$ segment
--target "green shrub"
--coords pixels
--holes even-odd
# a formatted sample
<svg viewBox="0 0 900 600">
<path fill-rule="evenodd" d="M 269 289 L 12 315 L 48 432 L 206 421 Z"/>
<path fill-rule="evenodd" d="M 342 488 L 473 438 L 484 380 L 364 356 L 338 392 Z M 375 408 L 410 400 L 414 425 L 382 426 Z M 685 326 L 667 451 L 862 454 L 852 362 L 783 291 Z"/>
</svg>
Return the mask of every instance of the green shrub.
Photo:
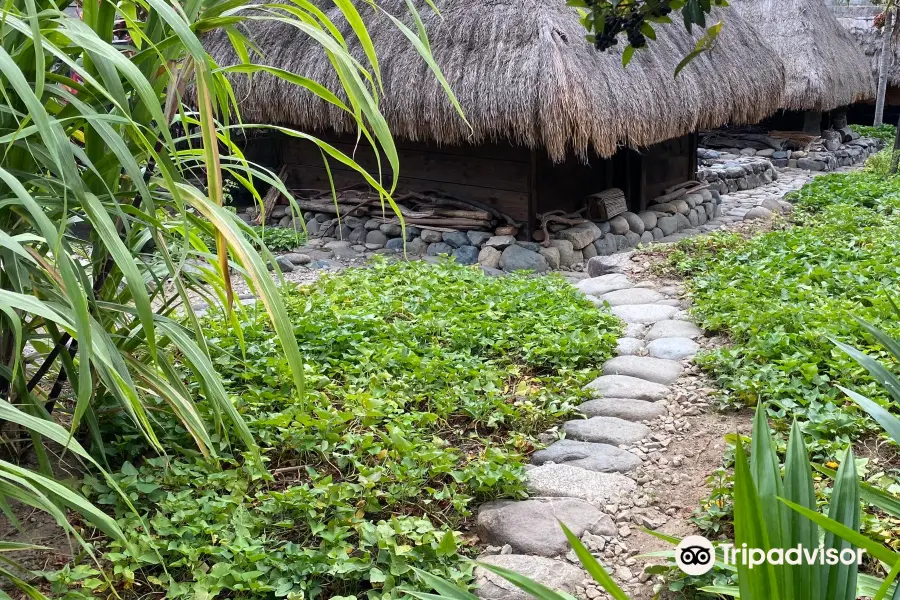
<svg viewBox="0 0 900 600">
<path fill-rule="evenodd" d="M 880 139 L 885 142 L 885 145 L 892 146 L 894 142 L 896 134 L 896 126 L 888 124 L 884 124 L 878 127 L 856 125 L 852 125 L 851 128 L 862 136 Z"/>
<path fill-rule="evenodd" d="M 850 385 L 881 402 L 886 395 L 851 358 L 833 348 L 830 337 L 870 350 L 878 356 L 887 358 L 850 315 L 857 315 L 895 332 L 897 324 L 888 322 L 894 314 L 889 299 L 900 293 L 900 214 L 900 182 L 858 172 L 821 177 L 788 198 L 795 204 L 795 220 L 801 226 L 770 232 L 747 241 L 731 233 L 683 241 L 672 259 L 687 278 L 695 300 L 694 313 L 706 329 L 727 333 L 733 344 L 699 357 L 699 361 L 720 383 L 730 401 L 750 405 L 768 401 L 771 414 L 785 424 L 790 417 L 799 419 L 815 452 L 833 457 L 838 449 L 872 429 L 873 423 L 857 409 L 849 407 L 833 384 Z"/>
<path fill-rule="evenodd" d="M 203 594 L 245 598 L 328 598 L 338 596 L 398 597 L 397 584 L 414 585 L 412 567 L 430 569 L 464 585 L 471 581 L 471 566 L 462 561 L 470 541 L 458 532 L 479 501 L 523 495 L 523 457 L 535 446 L 531 436 L 567 414 L 584 397 L 581 388 L 612 353 L 621 324 L 609 314 L 598 310 L 561 277 L 485 276 L 480 270 L 451 264 L 378 262 L 284 294 L 306 367 L 309 392 L 301 399 L 293 389 L 286 362 L 263 315 L 250 308 L 236 330 L 218 314 L 204 320 L 215 364 L 262 449 L 271 477 L 237 454 L 219 468 L 202 460 L 152 458 L 140 464 L 124 463 L 117 477 L 149 524 L 150 544 L 140 523 L 100 481 L 91 480 L 88 493 L 115 510 L 136 551 L 114 544 L 106 555 L 120 578 L 137 577 L 177 598 L 202 598 Z M 139 437 L 118 431 L 119 456 L 140 456 Z M 189 439 L 172 423 L 163 443 L 170 448 L 190 447 Z M 114 420 L 103 425 L 114 431 L 124 424 Z M 228 455 L 228 439 L 219 438 L 222 453 Z"/>
</svg>

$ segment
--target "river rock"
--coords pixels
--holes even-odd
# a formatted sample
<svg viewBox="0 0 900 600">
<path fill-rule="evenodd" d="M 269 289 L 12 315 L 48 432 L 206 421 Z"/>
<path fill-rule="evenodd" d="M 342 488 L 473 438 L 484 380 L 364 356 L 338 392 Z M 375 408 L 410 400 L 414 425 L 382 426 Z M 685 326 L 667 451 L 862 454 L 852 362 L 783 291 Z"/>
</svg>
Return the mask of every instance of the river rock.
<svg viewBox="0 0 900 600">
<path fill-rule="evenodd" d="M 702 335 L 701 329 L 692 323 L 682 320 L 665 320 L 655 323 L 647 333 L 644 339 L 649 342 L 657 339 L 673 337 L 683 337 L 695 339 Z"/>
<path fill-rule="evenodd" d="M 651 357 L 633 356 L 618 356 L 607 361 L 602 367 L 602 375 L 622 375 L 641 379 L 665 385 L 671 384 L 679 378 L 683 371 L 682 365 L 678 361 Z"/>
<path fill-rule="evenodd" d="M 632 212 L 626 212 L 619 215 L 626 220 L 631 231 L 638 235 L 642 234 L 645 230 L 646 226 L 642 218 L 638 215 Z"/>
<path fill-rule="evenodd" d="M 616 355 L 636 355 L 642 352 L 645 348 L 643 340 L 630 337 L 622 337 L 617 340 Z"/>
<path fill-rule="evenodd" d="M 453 248 L 460 248 L 471 244 L 467 234 L 461 231 L 450 231 L 448 232 L 443 232 L 442 235 L 443 241 Z"/>
<path fill-rule="evenodd" d="M 494 248 L 499 250 L 503 250 L 510 246 L 515 245 L 516 241 L 514 237 L 510 235 L 504 235 L 500 236 L 493 236 L 486 241 L 483 245 Z"/>
<path fill-rule="evenodd" d="M 676 307 L 658 304 L 631 304 L 629 305 L 614 306 L 611 312 L 628 323 L 634 323 L 649 324 L 664 320 L 671 319 L 678 310 Z"/>
<path fill-rule="evenodd" d="M 621 215 L 619 215 L 614 217 L 608 221 L 610 226 L 610 231 L 615 234 L 622 235 L 626 233 L 630 229 L 629 222 Z"/>
<path fill-rule="evenodd" d="M 442 242 L 443 238 L 442 232 L 428 229 L 424 229 L 421 234 L 421 238 L 427 243 L 437 243 Z"/>
<path fill-rule="evenodd" d="M 640 304 L 651 304 L 664 299 L 664 296 L 657 291 L 645 288 L 627 288 L 606 293 L 601 296 L 601 299 L 607 302 L 612 306 L 616 306 Z"/>
<path fill-rule="evenodd" d="M 509 245 L 502 253 L 499 263 L 501 269 L 507 272 L 522 270 L 528 270 L 542 273 L 549 270 L 549 265 L 545 257 L 538 253 L 526 249 L 519 245 Z"/>
<path fill-rule="evenodd" d="M 552 497 L 548 498 L 536 498 L 520 501 L 502 500 L 486 503 L 479 508 L 476 525 L 479 538 L 489 544 L 497 546 L 510 545 L 514 553 L 533 554 L 549 557 L 565 555 L 569 548 L 566 537 L 560 526 L 560 521 L 580 538 L 586 531 L 595 535 L 615 535 L 616 527 L 611 518 L 589 503 L 581 499 Z"/>
<path fill-rule="evenodd" d="M 665 404 L 661 402 L 653 402 L 642 400 L 619 398 L 602 398 L 585 402 L 578 406 L 576 410 L 587 417 L 612 417 L 632 421 L 640 421 L 651 420 L 668 413 Z"/>
<path fill-rule="evenodd" d="M 744 221 L 753 221 L 757 220 L 762 221 L 770 221 L 773 217 L 773 212 L 766 208 L 760 206 L 749 209 L 744 216 Z"/>
<path fill-rule="evenodd" d="M 586 222 L 556 233 L 557 238 L 570 241 L 573 245 L 573 249 L 582 249 L 584 248 L 602 235 L 602 231 L 593 222 Z"/>
<path fill-rule="evenodd" d="M 698 344 L 689 338 L 683 337 L 668 337 L 651 341 L 647 347 L 650 356 L 657 358 L 675 360 L 679 360 L 693 357 L 701 347 Z"/>
<path fill-rule="evenodd" d="M 534 453 L 531 458 L 531 462 L 536 465 L 541 465 L 547 463 L 564 464 L 598 472 L 628 472 L 641 465 L 641 459 L 632 453 L 612 445 L 586 442 L 564 439 L 556 442 L 545 449 Z M 657 405 L 665 410 L 661 403 Z"/>
<path fill-rule="evenodd" d="M 369 230 L 367 234 L 365 239 L 365 243 L 370 244 L 376 244 L 380 247 L 382 247 L 387 243 L 388 239 L 386 235 L 378 229 L 373 230 Z"/>
<path fill-rule="evenodd" d="M 573 595 L 586 576 L 581 569 L 565 561 L 536 556 L 509 554 L 502 555 L 481 556 L 478 561 L 511 570 L 526 576 L 546 587 Z M 474 573 L 478 589 L 473 593 L 483 600 L 533 600 L 532 596 L 517 587 L 501 576 L 481 567 L 476 567 Z"/>
<path fill-rule="evenodd" d="M 551 270 L 558 270 L 561 265 L 561 257 L 559 249 L 551 246 L 547 248 L 541 247 L 538 252 L 546 259 Z"/>
<path fill-rule="evenodd" d="M 610 256 L 618 250 L 618 245 L 617 240 L 623 237 L 611 233 L 607 233 L 603 237 L 596 240 L 593 245 L 597 255 L 600 256 Z"/>
<path fill-rule="evenodd" d="M 501 251 L 495 248 L 487 246 L 484 246 L 480 251 L 478 257 L 478 263 L 486 268 L 495 269 L 499 267 L 500 260 L 502 255 Z"/>
<path fill-rule="evenodd" d="M 488 240 L 494 236 L 488 232 L 472 230 L 467 232 L 466 234 L 471 244 L 477 247 L 481 247 Z"/>
<path fill-rule="evenodd" d="M 527 489 L 533 496 L 580 498 L 599 507 L 609 504 L 615 504 L 633 494 L 637 486 L 633 479 L 618 473 L 601 473 L 567 465 L 547 464 L 526 471 Z M 629 426 L 636 424 L 621 421 Z"/>
<path fill-rule="evenodd" d="M 657 226 L 658 218 L 656 214 L 648 211 L 644 211 L 637 215 L 643 222 L 645 231 L 650 231 Z"/>
<path fill-rule="evenodd" d="M 616 446 L 633 444 L 649 436 L 650 430 L 647 426 L 618 418 L 614 417 L 594 417 L 584 420 L 575 420 L 564 423 L 563 428 L 568 438 L 580 441 L 611 444 Z"/>
<path fill-rule="evenodd" d="M 429 256 L 448 255 L 452 255 L 453 249 L 450 245 L 443 242 L 430 243 L 425 254 Z"/>
<path fill-rule="evenodd" d="M 550 241 L 550 247 L 556 248 L 559 252 L 560 258 L 560 266 L 565 267 L 569 267 L 581 261 L 576 260 L 574 253 L 574 248 L 571 242 L 567 240 L 554 239 Z"/>
<path fill-rule="evenodd" d="M 599 296 L 614 291 L 631 287 L 632 283 L 625 275 L 618 273 L 614 273 L 592 278 L 585 279 L 577 283 L 575 287 L 584 294 L 588 295 Z"/>
<path fill-rule="evenodd" d="M 661 230 L 665 237 L 674 234 L 678 227 L 678 220 L 673 216 L 666 216 L 658 219 L 658 226 Z"/>
<path fill-rule="evenodd" d="M 452 251 L 452 255 L 457 263 L 465 265 L 469 265 L 474 264 L 478 261 L 479 251 L 477 247 L 470 245 L 464 245 Z"/>
<path fill-rule="evenodd" d="M 619 375 L 603 375 L 586 385 L 585 389 L 592 392 L 596 398 L 632 398 L 650 401 L 657 401 L 663 399 L 669 392 L 669 388 L 664 385 L 629 376 Z"/>
</svg>

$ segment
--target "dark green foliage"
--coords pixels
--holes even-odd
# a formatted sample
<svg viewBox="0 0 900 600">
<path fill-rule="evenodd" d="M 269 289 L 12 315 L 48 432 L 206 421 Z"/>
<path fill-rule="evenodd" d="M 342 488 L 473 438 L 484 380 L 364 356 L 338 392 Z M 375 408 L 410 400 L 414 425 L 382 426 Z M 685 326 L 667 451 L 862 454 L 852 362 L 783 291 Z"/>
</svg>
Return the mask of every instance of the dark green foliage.
<svg viewBox="0 0 900 600">
<path fill-rule="evenodd" d="M 849 173 L 820 177 L 792 195 L 798 227 L 773 231 L 747 241 L 731 233 L 683 241 L 673 258 L 679 269 L 687 276 L 695 297 L 695 313 L 706 329 L 728 333 L 734 344 L 700 358 L 701 363 L 719 380 L 730 401 L 751 405 L 768 401 L 771 415 L 785 425 L 790 417 L 798 419 L 815 454 L 835 457 L 836 451 L 874 428 L 874 423 L 846 401 L 834 383 L 853 387 L 882 403 L 886 394 L 854 360 L 835 347 L 828 337 L 868 350 L 876 357 L 887 358 L 886 354 L 850 315 L 856 315 L 896 333 L 895 315 L 888 299 L 900 293 L 900 180 L 885 180 L 870 173 Z"/>
<path fill-rule="evenodd" d="M 463 585 L 471 581 L 471 566 L 460 561 L 468 541 L 458 532 L 479 501 L 523 494 L 523 455 L 533 447 L 529 436 L 566 414 L 582 399 L 581 388 L 611 354 L 621 325 L 609 314 L 599 311 L 559 276 L 486 278 L 480 270 L 446 263 L 377 263 L 370 268 L 349 271 L 284 295 L 300 348 L 307 361 L 308 397 L 298 398 L 285 361 L 265 317 L 250 309 L 242 324 L 243 347 L 226 320 L 214 315 L 203 324 L 213 348 L 213 360 L 262 449 L 270 476 L 236 454 L 219 468 L 200 459 L 162 458 L 123 464 L 117 477 L 150 526 L 151 546 L 139 522 L 102 483 L 92 480 L 86 488 L 95 500 L 115 511 L 136 549 L 133 554 L 116 543 L 106 555 L 121 581 L 133 577 L 168 590 L 169 598 L 329 598 L 337 596 L 397 597 L 399 584 L 415 585 L 412 567 L 431 570 Z M 183 432 L 172 424 L 160 426 L 167 448 L 192 447 Z M 117 431 L 121 456 L 140 456 L 134 436 Z M 112 431 L 122 423 L 105 424 Z"/>
<path fill-rule="evenodd" d="M 852 125 L 851 128 L 862 136 L 880 139 L 885 142 L 885 145 L 892 146 L 894 142 L 896 133 L 896 126 L 888 124 L 884 124 L 878 127 L 857 125 Z"/>
</svg>

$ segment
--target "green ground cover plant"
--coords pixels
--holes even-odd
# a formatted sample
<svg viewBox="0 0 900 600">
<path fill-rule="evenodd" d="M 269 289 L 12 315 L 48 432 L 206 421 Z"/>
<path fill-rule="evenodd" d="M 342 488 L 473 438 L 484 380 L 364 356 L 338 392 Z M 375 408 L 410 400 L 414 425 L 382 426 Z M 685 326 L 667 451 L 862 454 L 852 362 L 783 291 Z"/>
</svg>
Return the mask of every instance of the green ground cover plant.
<svg viewBox="0 0 900 600">
<path fill-rule="evenodd" d="M 173 456 L 134 460 L 148 454 L 145 440 L 121 417 L 102 422 L 117 480 L 148 525 L 147 531 L 103 480 L 88 479 L 83 490 L 97 504 L 114 513 L 133 548 L 112 540 L 104 555 L 116 585 L 142 591 L 167 589 L 169 598 L 394 598 L 400 584 L 417 585 L 412 567 L 431 570 L 466 587 L 472 579 L 466 523 L 477 501 L 523 495 L 523 461 L 534 445 L 532 438 L 582 400 L 581 388 L 612 354 L 622 324 L 578 294 L 562 277 L 484 276 L 480 270 L 447 262 L 436 264 L 381 261 L 366 269 L 350 270 L 283 295 L 295 336 L 306 363 L 307 395 L 301 396 L 292 384 L 289 368 L 264 314 L 248 307 L 237 330 L 215 314 L 203 321 L 213 363 L 259 447 L 267 472 L 249 454 L 232 447 L 222 431 L 215 439 L 222 461 L 218 466 L 195 451 L 188 433 L 164 412 L 157 430 Z M 55 574 L 57 597 L 73 600 L 92 596 L 80 584 L 88 580 L 106 594 L 101 578 L 89 568 Z"/>
<path fill-rule="evenodd" d="M 885 145 L 892 146 L 894 142 L 896 133 L 896 126 L 888 124 L 884 124 L 878 127 L 858 125 L 852 125 L 851 128 L 862 136 L 880 139 L 885 142 Z"/>
<path fill-rule="evenodd" d="M 728 335 L 731 345 L 699 357 L 702 365 L 716 378 L 731 402 L 754 406 L 762 400 L 769 404 L 771 416 L 785 429 L 791 417 L 798 419 L 817 458 L 836 458 L 837 450 L 873 430 L 873 422 L 849 404 L 833 384 L 851 387 L 883 404 L 886 392 L 848 356 L 834 347 L 831 338 L 865 349 L 892 364 L 887 354 L 851 315 L 861 317 L 895 334 L 897 330 L 891 301 L 900 291 L 900 180 L 886 179 L 869 172 L 857 172 L 820 177 L 789 197 L 794 204 L 796 227 L 776 229 L 748 240 L 730 232 L 682 242 L 671 258 L 679 271 L 686 275 L 695 300 L 694 313 L 706 329 Z"/>
</svg>

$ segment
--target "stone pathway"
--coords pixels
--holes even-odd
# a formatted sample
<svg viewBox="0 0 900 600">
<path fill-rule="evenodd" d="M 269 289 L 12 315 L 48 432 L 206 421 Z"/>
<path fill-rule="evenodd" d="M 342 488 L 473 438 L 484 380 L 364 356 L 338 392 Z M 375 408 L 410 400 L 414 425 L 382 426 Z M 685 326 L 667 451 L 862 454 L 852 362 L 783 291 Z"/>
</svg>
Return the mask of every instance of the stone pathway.
<svg viewBox="0 0 900 600">
<path fill-rule="evenodd" d="M 668 523 L 685 517 L 683 510 L 679 516 L 672 498 L 658 496 L 661 483 L 671 489 L 688 478 L 683 469 L 722 436 L 720 432 L 692 433 L 692 420 L 701 419 L 707 404 L 695 392 L 700 371 L 691 361 L 701 345 L 709 343 L 687 314 L 688 302 L 678 281 L 657 281 L 624 274 L 633 252 L 591 259 L 589 274 L 570 273 L 576 287 L 599 307 L 606 306 L 625 323 L 625 335 L 618 340 L 617 355 L 602 366 L 602 375 L 586 386 L 594 397 L 576 409 L 585 417 L 562 424 L 563 439 L 551 431 L 546 449 L 534 453 L 527 475 L 528 500 L 490 502 L 479 509 L 476 528 L 481 540 L 490 545 L 479 559 L 524 573 L 548 586 L 590 600 L 599 600 L 608 597 L 581 569 L 558 526 L 558 520 L 566 524 L 600 560 L 633 599 L 653 598 L 653 582 L 638 563 L 633 527 L 683 529 L 684 523 Z M 722 215 L 695 229 L 687 229 L 660 241 L 668 242 L 713 231 L 745 220 L 768 219 L 776 212 L 786 212 L 782 197 L 823 173 L 780 168 L 778 180 L 761 187 L 722 196 Z M 503 579 L 478 568 L 479 596 L 488 600 L 523 600 L 528 597 Z M 718 461 L 723 449 L 712 448 Z M 743 427 L 735 422 L 730 431 Z"/>
<path fill-rule="evenodd" d="M 655 528 L 665 525 L 669 517 L 658 507 L 649 487 L 656 483 L 639 475 L 642 466 L 666 453 L 671 436 L 689 426 L 680 405 L 674 400 L 672 387 L 690 367 L 702 331 L 689 321 L 680 286 L 633 281 L 620 272 L 613 272 L 578 282 L 575 286 L 599 305 L 610 304 L 610 310 L 625 322 L 628 334 L 619 340 L 616 356 L 602 365 L 602 375 L 586 386 L 594 397 L 577 408 L 584 417 L 561 425 L 566 437 L 535 453 L 527 475 L 528 501 L 493 501 L 480 507 L 476 523 L 480 539 L 491 545 L 486 552 L 488 561 L 525 573 L 550 586 L 593 600 L 604 596 L 579 567 L 557 523 L 562 520 L 594 552 L 621 583 L 631 586 L 632 593 L 648 592 L 652 583 L 637 567 L 627 540 L 636 526 Z M 490 573 L 479 569 L 480 597 L 492 600 L 518 600 L 525 597 Z M 616 257 L 609 257 L 607 269 L 618 270 Z M 621 254 L 623 264 L 630 256 Z"/>
</svg>

